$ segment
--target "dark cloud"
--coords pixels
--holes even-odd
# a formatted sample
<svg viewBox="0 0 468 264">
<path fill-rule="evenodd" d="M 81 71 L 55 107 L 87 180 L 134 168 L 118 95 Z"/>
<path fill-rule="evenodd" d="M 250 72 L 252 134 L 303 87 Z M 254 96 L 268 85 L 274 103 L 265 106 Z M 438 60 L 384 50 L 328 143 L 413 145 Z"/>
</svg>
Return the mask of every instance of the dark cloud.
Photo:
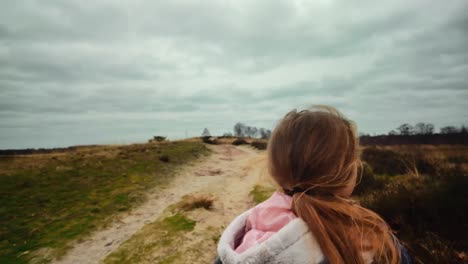
<svg viewBox="0 0 468 264">
<path fill-rule="evenodd" d="M 111 2 L 49 1 L 3 2 L 0 14 L 0 148 L 142 141 L 157 133 L 176 138 L 197 135 L 207 126 L 214 134 L 230 130 L 235 122 L 240 121 L 270 128 L 288 110 L 316 104 L 332 104 L 356 121 L 361 131 L 372 133 L 386 132 L 404 122 L 432 122 L 439 126 L 466 123 L 465 102 L 468 98 L 468 4 L 463 0 L 449 2 L 405 1 L 294 1 L 132 1 L 121 3 Z"/>
</svg>

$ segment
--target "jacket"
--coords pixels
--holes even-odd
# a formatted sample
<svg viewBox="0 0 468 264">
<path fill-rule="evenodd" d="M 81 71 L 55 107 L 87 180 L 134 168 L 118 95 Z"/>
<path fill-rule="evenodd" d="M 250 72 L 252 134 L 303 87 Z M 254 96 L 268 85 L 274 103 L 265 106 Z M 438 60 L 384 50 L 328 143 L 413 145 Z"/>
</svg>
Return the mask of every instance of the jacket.
<svg viewBox="0 0 468 264">
<path fill-rule="evenodd" d="M 247 218 L 253 209 L 250 209 L 234 219 L 224 231 L 219 241 L 217 250 L 218 256 L 215 261 L 215 264 L 258 264 L 262 263 L 281 264 L 309 264 L 313 263 L 320 264 L 324 264 L 328 263 L 325 258 L 316 239 L 309 229 L 307 225 L 300 217 L 293 220 L 276 233 L 263 242 L 252 247 L 241 253 L 237 253 L 235 249 L 240 243 L 245 232 L 245 225 Z M 406 250 L 402 246 L 401 250 L 402 256 L 402 264 L 412 263 Z M 362 255 L 365 262 L 371 264 L 373 256 L 371 252 L 363 252 Z"/>
</svg>

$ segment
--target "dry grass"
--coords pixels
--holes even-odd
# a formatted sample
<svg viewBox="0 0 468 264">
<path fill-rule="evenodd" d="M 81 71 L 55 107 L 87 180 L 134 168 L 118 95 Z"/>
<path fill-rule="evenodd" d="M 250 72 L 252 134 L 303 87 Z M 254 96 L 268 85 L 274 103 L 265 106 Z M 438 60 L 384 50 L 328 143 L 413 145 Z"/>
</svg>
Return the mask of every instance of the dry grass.
<svg viewBox="0 0 468 264">
<path fill-rule="evenodd" d="M 214 197 L 210 195 L 200 194 L 202 195 L 188 195 L 183 197 L 181 202 L 177 203 L 175 207 L 184 211 L 189 211 L 200 208 L 204 208 L 204 209 L 208 210 L 212 209 L 214 201 L 215 201 L 215 197 Z"/>
</svg>

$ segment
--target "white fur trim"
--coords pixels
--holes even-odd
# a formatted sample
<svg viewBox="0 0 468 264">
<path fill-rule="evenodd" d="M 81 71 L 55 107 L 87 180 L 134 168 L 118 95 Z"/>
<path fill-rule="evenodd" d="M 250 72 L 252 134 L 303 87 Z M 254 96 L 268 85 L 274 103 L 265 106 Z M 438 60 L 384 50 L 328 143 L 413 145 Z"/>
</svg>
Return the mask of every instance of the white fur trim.
<svg viewBox="0 0 468 264">
<path fill-rule="evenodd" d="M 226 229 L 221 236 L 218 246 L 218 252 L 223 264 L 238 264 L 242 263 L 249 264 L 270 263 L 279 264 L 294 263 L 301 264 L 320 263 L 323 259 L 323 255 L 318 244 L 303 220 L 299 218 L 294 219 L 278 232 L 262 243 L 254 246 L 241 253 L 234 252 L 234 244 L 236 240 L 236 236 L 243 234 L 246 220 L 251 211 L 251 209 L 236 218 Z"/>
</svg>

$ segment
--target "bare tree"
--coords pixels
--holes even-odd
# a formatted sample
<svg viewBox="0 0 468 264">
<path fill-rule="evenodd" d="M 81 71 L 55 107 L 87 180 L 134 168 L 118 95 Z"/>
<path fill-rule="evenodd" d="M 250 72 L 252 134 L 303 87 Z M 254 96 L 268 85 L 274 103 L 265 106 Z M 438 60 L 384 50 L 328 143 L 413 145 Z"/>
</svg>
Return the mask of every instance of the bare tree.
<svg viewBox="0 0 468 264">
<path fill-rule="evenodd" d="M 248 136 L 251 137 L 255 137 L 257 133 L 258 129 L 255 127 L 250 127 L 249 125 L 248 130 Z"/>
<path fill-rule="evenodd" d="M 234 127 L 234 135 L 238 137 L 242 137 L 245 136 L 246 129 L 246 125 L 242 123 L 236 123 Z"/>
<path fill-rule="evenodd" d="M 267 129 L 266 129 L 262 127 L 262 128 L 259 129 L 260 138 L 265 139 L 270 138 L 271 134 L 271 130 Z"/>
<path fill-rule="evenodd" d="M 413 132 L 413 127 L 409 124 L 406 123 L 401 125 L 396 129 L 400 131 L 400 135 L 411 135 Z"/>
<path fill-rule="evenodd" d="M 270 130 L 263 128 L 258 128 L 254 126 L 248 126 L 242 123 L 239 122 L 234 125 L 234 136 L 241 137 L 254 137 L 269 138 L 271 134 L 271 130 Z"/>
<path fill-rule="evenodd" d="M 414 133 L 417 134 L 426 135 L 433 134 L 434 130 L 434 125 L 429 123 L 426 123 L 420 122 L 416 124 L 414 128 Z"/>
<path fill-rule="evenodd" d="M 446 126 L 441 128 L 440 129 L 440 133 L 443 134 L 450 134 L 459 133 L 460 131 L 457 127 L 453 126 Z"/>
<path fill-rule="evenodd" d="M 266 133 L 266 129 L 264 128 L 260 128 L 259 131 L 260 136 L 263 140 L 264 139 L 268 138 Z"/>
<path fill-rule="evenodd" d="M 425 134 L 433 134 L 435 130 L 435 126 L 433 124 L 429 123 L 427 123 L 425 129 Z"/>
</svg>

